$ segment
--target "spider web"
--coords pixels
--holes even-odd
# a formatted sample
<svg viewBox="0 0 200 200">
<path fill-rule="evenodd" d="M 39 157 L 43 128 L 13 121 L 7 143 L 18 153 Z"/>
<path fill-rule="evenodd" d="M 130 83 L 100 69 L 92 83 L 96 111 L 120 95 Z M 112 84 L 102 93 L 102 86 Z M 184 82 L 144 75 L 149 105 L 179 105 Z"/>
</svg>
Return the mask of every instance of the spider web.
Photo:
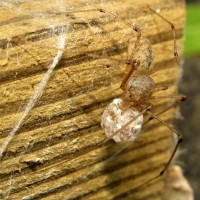
<svg viewBox="0 0 200 200">
<path fill-rule="evenodd" d="M 110 16 L 104 16 L 95 21 L 92 15 L 88 13 L 75 15 L 73 14 L 65 15 L 66 11 L 84 8 L 85 9 L 101 5 L 102 1 L 93 1 L 89 3 L 85 1 L 78 1 L 71 3 L 63 0 L 49 1 L 14 1 L 12 0 L 0 2 L 0 6 L 1 12 L 7 17 L 0 19 L 0 27 L 4 30 L 0 32 L 1 58 L 1 82 L 2 87 L 1 102 L 1 113 L 2 125 L 7 128 L 1 129 L 1 149 L 2 159 L 9 159 L 17 149 L 16 155 L 20 155 L 17 164 L 26 163 L 30 168 L 45 161 L 42 157 L 47 157 L 52 152 L 51 147 L 57 142 L 53 135 L 57 134 L 61 128 L 72 129 L 74 125 L 78 130 L 99 124 L 99 120 L 94 119 L 102 113 L 99 107 L 106 105 L 109 99 L 104 98 L 110 91 L 110 99 L 120 94 L 117 90 L 120 82 L 118 78 L 120 77 L 124 68 L 119 68 L 118 61 L 114 60 L 116 54 L 122 54 L 126 51 L 123 45 L 125 39 L 116 39 L 104 22 L 108 21 Z M 19 137 L 26 129 L 31 130 L 36 128 L 40 129 L 40 124 L 43 126 L 49 126 L 48 135 L 41 130 L 36 133 L 44 137 L 45 147 L 44 152 L 34 160 L 23 156 L 35 149 L 35 151 L 40 148 L 40 143 L 30 133 L 28 142 Z M 68 117 L 71 117 L 79 115 L 84 116 L 78 121 L 65 122 L 53 129 L 51 125 L 60 120 L 67 119 L 68 111 L 75 114 Z M 11 173 L 7 189 L 4 193 L 4 197 L 8 199 L 15 181 Z M 108 38 L 114 42 L 112 51 L 108 50 Z M 121 38 L 128 38 L 127 29 L 121 32 Z M 48 103 L 50 106 L 56 102 L 56 106 L 51 110 L 44 106 Z M 112 28 L 120 31 L 119 26 L 117 21 Z M 95 113 L 87 118 L 84 114 L 89 112 Z M 63 139 L 67 139 L 73 135 L 64 134 Z M 81 83 L 82 77 L 87 77 L 87 82 Z M 91 53 L 93 45 L 96 50 L 95 55 Z M 27 94 L 19 89 L 27 88 Z M 123 149 L 121 149 L 113 155 L 111 159 Z M 33 196 L 26 196 L 25 199 L 31 199 Z M 106 58 L 102 60 L 98 59 L 98 56 Z M 102 86 L 106 86 L 101 90 L 96 90 Z M 112 90 L 106 90 L 106 87 L 112 87 Z M 99 114 L 95 115 L 96 109 L 99 110 Z M 115 69 L 112 69 L 113 64 L 113 60 L 115 64 Z M 15 143 L 8 144 L 15 139 Z M 87 60 L 87 65 L 82 65 Z M 81 136 L 81 131 L 76 133 Z M 54 113 L 54 115 L 48 114 L 48 112 Z M 22 145 L 18 148 L 17 143 Z M 98 74 L 97 79 L 93 78 Z M 94 137 L 94 142 L 98 140 Z M 65 101 L 66 97 L 70 100 Z M 32 121 L 37 122 L 33 125 Z M 81 98 L 75 100 L 78 96 Z M 8 152 L 5 151 L 8 146 Z M 86 103 L 82 102 L 87 99 Z"/>
<path fill-rule="evenodd" d="M 77 2 L 77 6 L 73 4 L 68 3 L 68 6 L 64 1 L 60 1 L 49 1 L 47 5 L 45 1 L 45 10 L 40 1 L 4 1 L 0 3 L 0 6 L 3 12 L 9 13 L 6 20 L 2 20 L 0 24 L 6 29 L 10 29 L 14 25 L 17 30 L 13 33 L 4 35 L 2 33 L 2 53 L 4 69 L 5 73 L 11 73 L 12 77 L 2 77 L 2 80 L 6 82 L 10 79 L 18 79 L 23 78 L 23 68 L 27 68 L 26 59 L 30 59 L 32 67 L 31 66 L 28 73 L 36 73 L 40 70 L 44 70 L 49 67 L 49 68 L 36 89 L 34 93 L 27 102 L 24 108 L 19 108 L 18 112 L 24 109 L 24 114 L 20 117 L 10 134 L 7 141 L 3 145 L 1 151 L 1 156 L 7 146 L 10 142 L 12 138 L 23 123 L 28 114 L 42 95 L 44 89 L 55 67 L 56 67 L 60 60 L 64 51 L 66 40 L 65 42 L 66 33 L 71 23 L 66 21 L 64 11 L 71 9 L 82 7 L 86 5 L 94 5 L 99 2 L 94 1 L 89 4 L 83 1 Z M 70 48 L 72 49 L 76 47 L 80 35 L 79 34 Z M 95 33 L 95 28 L 88 23 L 91 30 Z M 39 43 L 39 46 L 35 52 L 35 42 Z M 52 60 L 48 60 L 47 53 L 51 54 Z M 36 35 L 32 33 L 36 31 L 40 32 Z M 9 65 L 13 65 L 11 69 L 7 69 Z M 43 42 L 46 38 L 49 42 L 43 43 Z M 48 48 L 54 51 L 47 51 Z M 38 83 L 34 83 L 35 86 Z M 61 16 L 63 16 L 61 21 Z M 36 25 L 36 30 L 34 28 Z"/>
<path fill-rule="evenodd" d="M 59 63 L 70 51 L 71 59 L 65 61 L 66 65 L 74 62 L 73 57 L 89 49 L 88 46 L 78 50 L 77 49 L 84 37 L 87 39 L 91 36 L 103 39 L 103 34 L 98 34 L 103 30 L 94 23 L 90 23 L 86 17 L 80 17 L 77 25 L 73 24 L 74 19 L 73 15 L 66 16 L 65 13 L 67 10 L 85 8 L 101 3 L 101 1 L 94 1 L 90 3 L 83 1 L 77 1 L 76 4 L 61 0 L 51 1 L 44 1 L 44 5 L 41 1 L 15 1 L 0 1 L 0 7 L 2 14 L 6 16 L 0 20 L 0 26 L 2 29 L 0 36 L 1 52 L 1 86 L 2 90 L 1 99 L 1 111 L 2 126 L 1 133 L 0 158 L 5 159 L 10 157 L 9 153 L 6 153 L 7 147 L 11 153 L 14 149 L 10 143 L 16 137 L 19 132 L 22 133 L 27 125 L 31 128 L 31 120 L 34 119 L 34 110 L 46 104 L 47 100 L 45 94 L 54 89 L 53 82 L 59 87 L 63 87 L 62 83 L 58 77 L 61 72 L 54 76 L 55 70 L 59 71 L 60 67 Z M 75 94 L 67 94 L 68 88 L 64 90 L 60 89 L 61 94 L 57 95 L 63 96 L 61 100 L 65 97 L 81 95 L 89 91 L 94 84 L 91 80 L 89 86 L 82 87 L 72 75 L 79 73 L 75 67 L 71 70 L 61 70 L 65 80 L 68 79 L 69 85 L 71 83 L 83 88 L 73 93 Z M 35 141 L 30 140 L 20 151 L 20 155 L 27 154 L 35 144 Z M 83 36 L 80 31 L 73 38 L 69 33 L 81 26 L 85 29 L 87 26 L 86 34 Z M 12 173 L 11 175 L 7 190 L 4 194 L 4 198 L 8 198 L 12 189 Z M 47 119 L 47 124 L 52 122 L 48 115 L 43 114 L 41 122 Z M 86 75 L 91 68 L 87 68 L 80 72 L 79 77 Z M 106 58 L 106 47 L 98 52 Z M 109 73 L 107 69 L 106 75 L 108 86 L 111 82 Z M 59 111 L 63 105 L 58 103 L 55 115 L 58 115 Z M 67 106 L 72 108 L 76 103 L 72 99 Z M 98 101 L 94 95 L 89 95 L 90 101 Z M 20 88 L 26 88 L 28 94 L 23 94 Z M 95 73 L 101 71 L 102 64 L 99 64 L 99 69 L 91 73 Z M 55 102 L 53 95 L 49 100 L 49 104 Z M 50 137 L 47 141 L 47 147 L 52 142 Z M 104 66 L 110 65 L 109 62 L 104 60 Z M 37 77 L 31 80 L 27 82 L 28 77 Z M 84 113 L 84 110 L 80 110 L 80 113 Z M 88 57 L 94 58 L 94 55 Z"/>
<path fill-rule="evenodd" d="M 65 114 L 61 110 L 65 106 L 74 111 L 78 104 L 84 104 L 76 115 L 80 115 L 85 113 L 84 106 L 89 107 L 94 104 L 98 104 L 98 98 L 100 97 L 99 102 L 108 100 L 104 97 L 108 92 L 105 87 L 100 91 L 95 92 L 95 88 L 101 87 L 101 85 L 113 87 L 112 83 L 118 81 L 111 76 L 112 69 L 109 68 L 111 64 L 107 57 L 107 46 L 105 45 L 101 48 L 96 47 L 97 51 L 95 54 L 90 54 L 91 50 L 90 42 L 96 41 L 95 45 L 101 46 L 100 41 L 105 40 L 110 37 L 101 22 L 106 22 L 109 17 L 105 17 L 97 22 L 91 17 L 86 14 L 77 17 L 72 14 L 66 16 L 65 12 L 69 10 L 80 9 L 83 7 L 86 9 L 101 3 L 101 1 L 94 1 L 90 4 L 85 1 L 77 1 L 77 5 L 71 4 L 64 1 L 56 0 L 58 1 L 44 1 L 44 5 L 41 5 L 41 1 L 4 1 L 0 2 L 0 7 L 2 14 L 6 16 L 0 20 L 0 27 L 2 30 L 0 35 L 1 55 L 1 73 L 0 75 L 2 92 L 0 96 L 1 102 L 1 119 L 2 123 L 0 149 L 0 156 L 2 160 L 12 157 L 12 153 L 18 148 L 17 154 L 22 155 L 27 154 L 33 148 L 37 148 L 37 141 L 29 139 L 27 143 L 25 137 L 23 142 L 17 137 L 27 129 L 31 130 L 35 128 L 40 128 L 41 121 L 45 126 L 54 122 L 51 115 L 45 112 L 46 104 L 50 105 L 58 101 L 56 105 L 54 117 Z M 11 172 L 9 185 L 4 194 L 5 199 L 9 197 L 13 185 Z M 87 105 L 80 101 L 74 101 L 73 96 L 83 96 L 87 92 Z M 81 64 L 87 58 L 88 68 L 86 65 L 83 70 L 77 69 L 73 67 L 73 63 Z M 81 119 L 81 123 L 86 124 L 89 119 L 93 124 L 99 124 L 99 118 L 96 122 L 91 116 L 87 119 Z M 88 81 L 85 85 L 79 84 L 78 80 L 85 76 L 88 77 Z M 46 136 L 46 146 L 51 146 L 52 143 L 51 136 Z M 54 93 L 55 88 L 58 88 L 57 97 L 51 96 L 49 99 L 48 93 Z M 115 55 L 111 55 L 112 58 L 117 68 L 119 60 L 114 60 Z M 70 92 L 69 87 L 75 85 L 76 91 Z M 93 78 L 93 74 L 100 74 L 97 77 L 97 84 Z M 14 146 L 19 142 L 24 144 L 20 147 Z M 112 99 L 116 94 L 115 90 L 109 99 Z M 68 102 L 63 103 L 65 98 L 71 98 Z M 91 70 L 90 64 L 93 64 L 95 70 Z M 76 126 L 84 127 L 85 125 L 78 125 L 76 121 Z M 78 59 L 83 55 L 83 61 Z M 98 56 L 103 57 L 100 62 Z M 38 121 L 33 125 L 31 121 Z M 63 123 L 63 127 L 70 125 Z M 118 21 L 114 25 L 118 27 Z M 121 41 L 117 41 L 117 45 L 121 43 Z M 88 56 L 84 57 L 86 51 Z M 120 86 L 114 85 L 116 89 Z M 103 106 L 99 104 L 97 108 Z M 84 30 L 85 35 L 81 34 Z M 82 47 L 78 50 L 77 46 Z M 15 140 L 14 145 L 11 142 Z M 105 77 L 101 80 L 102 75 Z M 41 115 L 37 116 L 40 111 Z M 114 50 L 119 46 L 115 46 Z M 68 69 L 72 64 L 72 68 Z M 27 163 L 30 161 L 23 161 Z"/>
</svg>

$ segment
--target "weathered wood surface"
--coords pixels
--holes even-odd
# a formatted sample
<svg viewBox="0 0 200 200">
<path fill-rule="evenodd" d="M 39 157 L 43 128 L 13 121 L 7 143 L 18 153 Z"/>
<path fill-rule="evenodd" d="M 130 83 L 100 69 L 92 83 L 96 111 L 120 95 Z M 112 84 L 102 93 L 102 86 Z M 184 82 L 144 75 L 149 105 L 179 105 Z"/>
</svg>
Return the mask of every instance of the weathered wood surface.
<svg viewBox="0 0 200 200">
<path fill-rule="evenodd" d="M 131 28 L 127 27 L 110 16 L 95 12 L 65 15 L 64 11 L 70 8 L 77 9 L 85 9 L 97 7 L 106 9 L 117 14 L 125 20 L 133 24 L 138 24 L 141 29 L 143 35 L 148 37 L 153 45 L 155 66 L 161 65 L 173 57 L 173 47 L 172 32 L 167 24 L 156 16 L 144 11 L 143 7 L 146 1 L 131 0 L 99 3 L 91 2 L 95 4 L 86 7 L 83 1 L 44 1 L 15 1 L 0 8 L 0 45 L 1 49 L 0 58 L 0 118 L 0 145 L 4 142 L 6 137 L 22 114 L 25 106 L 56 54 L 57 50 L 57 44 L 61 27 L 69 23 L 71 24 L 67 34 L 67 40 L 65 52 L 60 62 L 47 85 L 41 98 L 32 110 L 15 136 L 1 159 L 0 176 L 0 193 L 1 199 L 117 199 L 161 199 L 161 194 L 164 189 L 163 178 L 135 192 L 136 187 L 153 176 L 159 173 L 166 162 L 173 144 L 172 135 L 163 125 L 153 121 L 143 129 L 141 136 L 118 155 L 113 157 L 115 152 L 123 147 L 110 141 L 101 147 L 96 145 L 106 138 L 100 126 L 101 114 L 107 104 L 113 99 L 123 93 L 119 88 L 126 66 L 124 62 L 126 56 L 127 40 L 133 35 Z M 169 1 L 153 0 L 150 5 L 154 9 L 159 8 L 162 15 L 175 24 L 177 31 L 178 52 L 181 58 L 184 21 L 184 4 L 183 0 Z M 170 89 L 162 93 L 169 94 L 176 93 L 176 83 L 180 75 L 180 68 L 178 64 L 174 63 L 164 70 L 155 73 L 153 77 L 158 85 L 168 85 Z M 154 111 L 162 110 L 169 101 L 152 101 L 155 106 Z M 170 122 L 173 118 L 173 109 L 162 116 L 161 118 Z M 112 58 L 121 59 L 120 63 Z M 55 33 L 51 30 L 54 25 Z"/>
</svg>

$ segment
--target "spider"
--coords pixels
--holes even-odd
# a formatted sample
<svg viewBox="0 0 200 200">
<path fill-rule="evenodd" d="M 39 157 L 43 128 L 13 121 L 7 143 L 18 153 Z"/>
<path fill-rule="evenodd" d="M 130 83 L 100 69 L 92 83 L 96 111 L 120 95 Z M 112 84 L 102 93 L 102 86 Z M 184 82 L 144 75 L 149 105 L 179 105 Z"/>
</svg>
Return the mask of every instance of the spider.
<svg viewBox="0 0 200 200">
<path fill-rule="evenodd" d="M 112 138 L 113 139 L 118 142 L 123 141 L 133 141 L 141 130 L 142 126 L 149 121 L 154 118 L 156 119 L 173 131 L 178 135 L 179 139 L 171 156 L 165 167 L 159 176 L 153 178 L 150 181 L 158 177 L 164 173 L 171 161 L 179 145 L 182 140 L 182 135 L 172 128 L 158 117 L 161 114 L 177 104 L 181 101 L 185 100 L 185 96 L 178 95 L 176 96 L 152 96 L 157 91 L 164 90 L 167 88 L 156 88 L 154 80 L 149 76 L 160 69 L 153 68 L 153 62 L 152 48 L 150 43 L 148 39 L 142 36 L 140 29 L 134 25 L 133 30 L 137 35 L 137 37 L 130 38 L 128 43 L 127 62 L 126 62 L 130 67 L 130 71 L 124 79 L 120 87 L 124 91 L 124 95 L 120 98 L 113 101 L 103 113 L 102 126 L 105 132 L 108 137 L 104 142 Z M 168 107 L 160 113 L 154 114 L 151 112 L 152 106 L 148 100 L 156 98 L 175 98 L 176 100 L 174 104 Z M 173 61 L 177 60 L 178 56 L 176 44 L 175 29 L 173 25 L 159 14 L 155 12 L 158 15 L 164 20 L 170 24 L 172 28 L 174 37 L 174 56 L 172 60 L 159 68 L 161 69 L 164 68 Z M 78 11 L 76 12 L 81 12 L 96 11 L 110 15 L 111 15 L 126 24 L 127 26 L 132 27 L 132 25 L 126 22 L 120 18 L 116 15 L 108 11 L 101 9 L 91 9 L 93 10 Z M 143 123 L 143 115 L 150 115 L 151 117 L 147 122 Z M 155 11 L 149 9 L 153 12 Z M 75 11 L 70 12 L 74 13 Z"/>
<path fill-rule="evenodd" d="M 75 11 L 76 12 L 81 12 L 96 11 L 110 15 L 132 28 L 137 35 L 137 37 L 131 37 L 128 41 L 127 59 L 126 63 L 130 66 L 130 70 L 119 87 L 124 91 L 124 95 L 121 97 L 113 100 L 107 107 L 103 113 L 101 125 L 107 137 L 102 144 L 111 139 L 117 142 L 126 141 L 134 141 L 141 131 L 142 127 L 151 120 L 155 119 L 164 125 L 179 137 L 170 157 L 163 169 L 159 174 L 141 185 L 141 186 L 163 175 L 163 174 L 167 169 L 171 162 L 183 138 L 182 134 L 170 126 L 158 116 L 162 114 L 186 99 L 186 96 L 182 95 L 155 96 L 154 93 L 167 89 L 167 87 L 157 87 L 155 82 L 150 75 L 166 67 L 173 62 L 178 60 L 178 56 L 176 40 L 176 30 L 174 25 L 164 17 L 148 6 L 147 6 L 150 11 L 158 16 L 163 20 L 170 25 L 173 33 L 173 41 L 174 53 L 173 58 L 162 66 L 155 68 L 153 66 L 153 56 L 151 43 L 147 38 L 142 36 L 140 29 L 136 26 L 133 26 L 122 19 L 115 14 L 103 9 L 95 9 Z M 163 98 L 168 98 L 175 99 L 174 103 L 155 115 L 152 111 L 153 106 L 149 101 L 153 99 L 160 99 Z M 151 117 L 145 122 L 143 122 L 143 115 L 148 115 Z"/>
</svg>

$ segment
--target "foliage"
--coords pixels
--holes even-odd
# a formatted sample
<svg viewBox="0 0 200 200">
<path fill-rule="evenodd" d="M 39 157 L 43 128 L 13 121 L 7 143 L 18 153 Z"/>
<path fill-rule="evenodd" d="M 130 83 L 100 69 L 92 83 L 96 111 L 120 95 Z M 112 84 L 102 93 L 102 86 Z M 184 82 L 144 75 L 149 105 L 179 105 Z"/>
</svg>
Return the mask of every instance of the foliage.
<svg viewBox="0 0 200 200">
<path fill-rule="evenodd" d="M 188 4 L 186 8 L 187 15 L 186 18 L 186 23 L 185 42 L 184 47 L 185 45 L 184 54 L 187 56 L 196 54 L 200 54 L 200 44 L 199 40 L 200 30 L 200 3 L 196 4 Z"/>
</svg>

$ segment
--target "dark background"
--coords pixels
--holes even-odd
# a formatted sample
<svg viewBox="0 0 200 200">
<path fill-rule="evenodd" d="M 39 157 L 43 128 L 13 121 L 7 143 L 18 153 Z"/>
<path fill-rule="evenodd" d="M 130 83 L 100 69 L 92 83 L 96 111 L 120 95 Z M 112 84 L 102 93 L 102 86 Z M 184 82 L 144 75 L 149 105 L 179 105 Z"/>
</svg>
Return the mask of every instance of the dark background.
<svg viewBox="0 0 200 200">
<path fill-rule="evenodd" d="M 181 112 L 184 119 L 182 120 L 176 120 L 175 124 L 178 130 L 183 133 L 184 137 L 184 141 L 181 145 L 181 149 L 179 159 L 183 168 L 185 176 L 186 176 L 194 190 L 195 196 L 195 200 L 200 200 L 200 161 L 199 163 L 200 157 L 200 44 L 199 40 L 200 32 L 200 0 L 188 0 L 186 8 L 187 12 L 186 26 L 184 46 L 184 56 L 183 75 L 182 79 L 179 84 L 179 92 L 188 96 L 187 101 L 181 104 Z"/>
</svg>

